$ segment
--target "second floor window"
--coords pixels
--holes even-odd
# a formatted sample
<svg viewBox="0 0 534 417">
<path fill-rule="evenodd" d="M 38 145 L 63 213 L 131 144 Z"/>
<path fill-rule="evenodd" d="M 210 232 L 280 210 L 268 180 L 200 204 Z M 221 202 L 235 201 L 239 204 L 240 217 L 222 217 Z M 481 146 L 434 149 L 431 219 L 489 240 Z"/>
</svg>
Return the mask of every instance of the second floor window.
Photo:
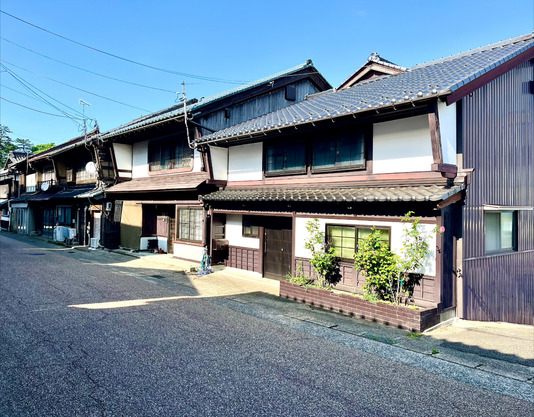
<svg viewBox="0 0 534 417">
<path fill-rule="evenodd" d="M 313 160 L 312 165 L 315 170 L 351 167 L 359 167 L 364 165 L 364 135 L 362 131 L 348 134 L 346 133 L 338 137 L 323 139 L 315 141 L 313 147 Z"/>
<path fill-rule="evenodd" d="M 306 153 L 305 144 L 302 142 L 297 142 L 295 143 L 287 143 L 271 145 L 267 146 L 266 151 L 266 173 L 283 172 L 301 172 L 306 170 Z"/>
<path fill-rule="evenodd" d="M 53 168 L 45 168 L 42 173 L 42 182 L 53 181 L 55 180 L 55 173 Z"/>
<path fill-rule="evenodd" d="M 149 171 L 153 172 L 191 167 L 192 151 L 187 144 L 185 138 L 174 137 L 171 139 L 159 140 L 149 143 L 148 153 Z"/>
<path fill-rule="evenodd" d="M 76 182 L 93 179 L 96 179 L 97 175 L 96 171 L 95 173 L 90 173 L 84 168 L 86 167 L 83 167 L 76 170 L 75 177 Z"/>
</svg>

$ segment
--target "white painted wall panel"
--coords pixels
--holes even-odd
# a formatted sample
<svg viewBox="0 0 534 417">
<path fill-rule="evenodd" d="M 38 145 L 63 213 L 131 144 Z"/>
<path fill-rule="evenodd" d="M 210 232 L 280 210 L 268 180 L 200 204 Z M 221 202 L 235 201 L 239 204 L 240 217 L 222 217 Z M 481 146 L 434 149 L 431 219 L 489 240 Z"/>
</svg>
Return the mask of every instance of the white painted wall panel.
<svg viewBox="0 0 534 417">
<path fill-rule="evenodd" d="M 228 214 L 226 221 L 226 238 L 229 242 L 229 245 L 234 246 L 244 247 L 254 249 L 259 249 L 259 238 L 251 238 L 242 236 L 242 215 L 232 215 Z"/>
<path fill-rule="evenodd" d="M 203 246 L 197 246 L 189 245 L 181 243 L 174 243 L 174 257 L 192 261 L 201 262 L 203 254 Z"/>
<path fill-rule="evenodd" d="M 215 180 L 228 180 L 228 149 L 214 146 L 210 146 L 210 150 L 213 174 Z"/>
<path fill-rule="evenodd" d="M 113 143 L 113 149 L 118 169 L 131 170 L 132 168 L 132 145 L 127 144 Z M 124 176 L 123 173 L 121 173 L 121 176 Z"/>
<path fill-rule="evenodd" d="M 400 255 L 401 251 L 404 229 L 404 224 L 397 222 L 385 222 L 357 220 L 343 219 L 325 219 L 319 218 L 320 226 L 320 230 L 326 231 L 326 224 L 353 225 L 359 225 L 369 227 L 376 226 L 389 227 L 391 230 L 391 250 Z M 304 242 L 309 236 L 306 228 L 306 224 L 312 218 L 296 217 L 295 244 L 295 257 L 311 258 L 311 254 L 304 246 Z M 423 233 L 427 238 L 431 251 L 426 260 L 425 264 L 424 273 L 429 276 L 435 276 L 435 250 L 436 244 L 435 233 L 433 233 L 434 225 L 430 224 L 420 224 Z"/>
<path fill-rule="evenodd" d="M 427 114 L 413 117 L 373 124 L 373 173 L 390 173 L 407 172 L 430 171 L 433 160 L 429 127 Z"/>
<path fill-rule="evenodd" d="M 26 187 L 35 187 L 37 184 L 37 177 L 36 173 L 34 173 L 32 174 L 26 175 Z"/>
<path fill-rule="evenodd" d="M 132 178 L 140 178 L 149 176 L 148 172 L 148 141 L 133 143 L 132 171 Z"/>
<path fill-rule="evenodd" d="M 244 145 L 229 147 L 228 181 L 237 181 L 258 180 L 262 180 L 262 142 L 258 143 Z"/>
<path fill-rule="evenodd" d="M 456 120 L 457 122 L 456 113 L 456 102 L 449 106 L 446 105 L 446 103 L 438 102 L 438 113 L 440 128 L 443 159 L 444 163 L 456 165 L 457 164 L 456 157 Z"/>
<path fill-rule="evenodd" d="M 193 158 L 193 167 L 192 172 L 201 172 L 202 164 L 201 159 L 201 155 L 199 151 L 195 150 L 194 149 Z"/>
</svg>

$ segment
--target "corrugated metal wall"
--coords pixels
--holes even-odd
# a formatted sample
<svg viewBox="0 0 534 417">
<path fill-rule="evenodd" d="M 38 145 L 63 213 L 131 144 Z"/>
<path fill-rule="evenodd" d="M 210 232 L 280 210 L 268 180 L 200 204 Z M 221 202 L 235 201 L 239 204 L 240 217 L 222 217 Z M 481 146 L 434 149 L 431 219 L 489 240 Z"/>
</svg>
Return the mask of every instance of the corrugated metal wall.
<svg viewBox="0 0 534 417">
<path fill-rule="evenodd" d="M 534 324 L 534 211 L 518 211 L 518 233 L 517 252 L 508 254 L 485 256 L 485 242 L 484 205 L 521 206 L 534 206 L 534 95 L 529 92 L 529 82 L 534 80 L 534 62 L 530 60 L 462 99 L 462 142 L 464 158 L 464 168 L 474 168 L 467 192 L 464 219 L 463 247 L 464 315 L 466 319 L 501 321 L 530 324 Z"/>
</svg>

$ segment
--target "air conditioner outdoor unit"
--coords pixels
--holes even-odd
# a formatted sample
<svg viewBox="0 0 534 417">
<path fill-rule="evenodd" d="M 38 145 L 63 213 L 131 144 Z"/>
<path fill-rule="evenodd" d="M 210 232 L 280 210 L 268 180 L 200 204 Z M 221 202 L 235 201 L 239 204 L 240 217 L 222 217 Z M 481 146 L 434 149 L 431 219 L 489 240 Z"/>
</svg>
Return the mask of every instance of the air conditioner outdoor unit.
<svg viewBox="0 0 534 417">
<path fill-rule="evenodd" d="M 70 239 L 74 239 L 76 236 L 76 229 L 74 228 L 67 228 L 67 238 Z"/>
<path fill-rule="evenodd" d="M 65 239 L 65 230 L 63 229 L 67 229 L 63 226 L 56 226 L 54 234 L 54 238 L 56 241 L 63 242 Z"/>
<path fill-rule="evenodd" d="M 95 249 L 99 247 L 99 238 L 91 238 L 90 241 L 90 246 L 91 248 L 95 248 Z"/>
</svg>

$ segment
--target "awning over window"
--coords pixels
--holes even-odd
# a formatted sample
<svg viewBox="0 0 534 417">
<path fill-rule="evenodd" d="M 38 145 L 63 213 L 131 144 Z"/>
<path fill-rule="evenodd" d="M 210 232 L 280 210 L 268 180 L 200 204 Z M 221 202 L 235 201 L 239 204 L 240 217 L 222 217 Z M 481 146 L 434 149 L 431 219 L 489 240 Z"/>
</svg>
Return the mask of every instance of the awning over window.
<svg viewBox="0 0 534 417">
<path fill-rule="evenodd" d="M 412 201 L 421 202 L 427 201 L 440 202 L 465 189 L 464 185 L 433 185 L 389 186 L 374 187 L 372 186 L 352 188 L 333 188 L 329 189 L 309 188 L 292 188 L 288 189 L 274 188 L 240 189 L 226 189 L 209 194 L 203 197 L 203 201 L 273 201 L 296 202 L 408 202 Z"/>
<path fill-rule="evenodd" d="M 38 192 L 34 194 L 26 194 L 19 197 L 10 201 L 13 203 L 20 202 L 27 202 L 46 201 L 58 199 L 65 199 L 74 198 L 94 190 L 94 186 L 89 187 L 69 188 L 55 192 L 50 191 L 44 192 Z"/>
<path fill-rule="evenodd" d="M 106 193 L 117 193 L 140 192 L 167 191 L 171 191 L 190 190 L 195 189 L 209 178 L 208 174 L 204 171 L 199 173 L 187 174 L 179 174 L 155 176 L 144 178 L 135 179 L 114 185 L 106 190 Z"/>
</svg>

